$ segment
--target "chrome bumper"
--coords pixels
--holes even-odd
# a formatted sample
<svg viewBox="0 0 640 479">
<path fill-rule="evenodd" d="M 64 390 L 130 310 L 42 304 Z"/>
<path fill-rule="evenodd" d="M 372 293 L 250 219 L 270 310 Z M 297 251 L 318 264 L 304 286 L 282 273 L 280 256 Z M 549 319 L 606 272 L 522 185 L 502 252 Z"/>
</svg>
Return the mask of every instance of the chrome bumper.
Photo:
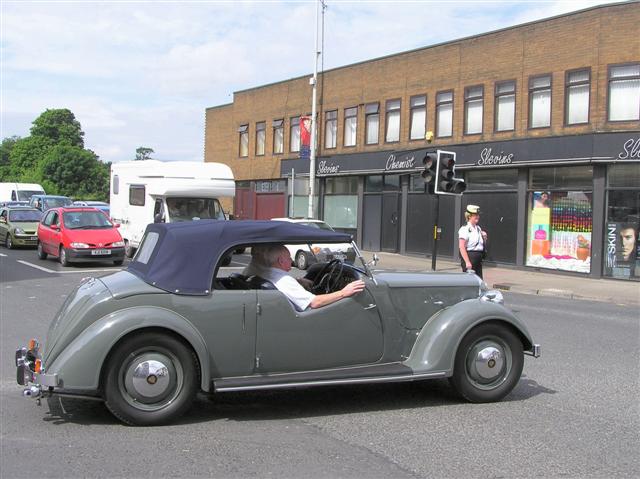
<svg viewBox="0 0 640 479">
<path fill-rule="evenodd" d="M 533 344 L 531 349 L 524 352 L 526 354 L 532 356 L 536 358 L 540 357 L 541 353 L 541 345 L 539 344 Z"/>
<path fill-rule="evenodd" d="M 17 350 L 15 354 L 16 374 L 17 383 L 22 386 L 26 386 L 22 395 L 26 397 L 39 398 L 42 394 L 43 387 L 49 389 L 59 385 L 58 374 L 46 374 L 41 371 L 41 361 L 40 346 L 37 341 L 32 340 L 28 347 L 24 347 Z"/>
</svg>

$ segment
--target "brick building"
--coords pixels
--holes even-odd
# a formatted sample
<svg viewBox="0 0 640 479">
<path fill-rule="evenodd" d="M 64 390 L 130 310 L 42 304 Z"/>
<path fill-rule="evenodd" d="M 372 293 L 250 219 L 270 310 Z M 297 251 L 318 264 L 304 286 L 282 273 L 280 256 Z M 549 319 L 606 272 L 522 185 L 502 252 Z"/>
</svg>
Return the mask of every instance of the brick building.
<svg viewBox="0 0 640 479">
<path fill-rule="evenodd" d="M 481 205 L 481 223 L 490 235 L 489 262 L 625 279 L 640 279 L 640 29 L 640 3 L 633 1 L 599 7 L 321 72 L 318 83 L 317 216 L 341 230 L 352 232 L 361 248 L 410 254 L 431 254 L 435 198 L 425 193 L 420 171 L 425 152 L 439 148 L 457 153 L 458 176 L 464 177 L 468 187 L 464 195 L 440 197 L 439 213 L 442 235 L 437 254 L 457 258 L 457 233 L 467 203 Z M 286 215 L 306 215 L 309 161 L 300 159 L 300 116 L 311 114 L 311 92 L 308 75 L 234 93 L 234 102 L 206 109 L 205 161 L 224 162 L 232 168 L 238 185 L 233 212 L 240 218 L 267 218 Z"/>
</svg>

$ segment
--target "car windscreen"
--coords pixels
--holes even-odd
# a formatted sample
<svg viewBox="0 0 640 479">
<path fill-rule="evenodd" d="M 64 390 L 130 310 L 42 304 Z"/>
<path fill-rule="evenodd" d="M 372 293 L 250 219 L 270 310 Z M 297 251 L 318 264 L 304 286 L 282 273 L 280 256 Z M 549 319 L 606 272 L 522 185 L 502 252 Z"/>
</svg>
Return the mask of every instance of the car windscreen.
<svg viewBox="0 0 640 479">
<path fill-rule="evenodd" d="M 224 213 L 218 200 L 214 198 L 199 198 L 177 197 L 168 197 L 166 201 L 169 213 L 169 219 L 171 223 L 205 219 L 210 219 L 225 220 Z"/>
<path fill-rule="evenodd" d="M 29 201 L 32 196 L 38 194 L 43 194 L 42 190 L 37 191 L 25 190 L 18 190 L 17 193 L 17 199 L 20 201 Z"/>
<path fill-rule="evenodd" d="M 69 206 L 73 203 L 72 202 L 69 198 L 48 198 L 44 200 L 45 205 L 45 209 L 47 209 L 59 207 Z"/>
<path fill-rule="evenodd" d="M 66 228 L 71 229 L 98 229 L 111 228 L 114 226 L 103 213 L 99 211 L 72 211 L 72 212 L 63 212 L 63 221 Z"/>
<path fill-rule="evenodd" d="M 38 210 L 33 210 L 14 210 L 9 212 L 9 220 L 12 222 L 39 222 L 43 213 Z"/>
</svg>

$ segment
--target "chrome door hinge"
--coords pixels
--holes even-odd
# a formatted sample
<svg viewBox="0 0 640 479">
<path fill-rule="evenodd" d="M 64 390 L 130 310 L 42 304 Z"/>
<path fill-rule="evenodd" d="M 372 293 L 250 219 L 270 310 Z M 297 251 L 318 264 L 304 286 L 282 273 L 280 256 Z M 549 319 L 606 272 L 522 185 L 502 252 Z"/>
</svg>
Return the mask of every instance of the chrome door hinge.
<svg viewBox="0 0 640 479">
<path fill-rule="evenodd" d="M 260 315 L 262 314 L 262 307 L 260 303 L 257 303 L 256 308 L 257 310 L 257 314 Z"/>
<path fill-rule="evenodd" d="M 255 369 L 258 370 L 260 369 L 260 357 L 258 354 L 255 358 Z"/>
</svg>

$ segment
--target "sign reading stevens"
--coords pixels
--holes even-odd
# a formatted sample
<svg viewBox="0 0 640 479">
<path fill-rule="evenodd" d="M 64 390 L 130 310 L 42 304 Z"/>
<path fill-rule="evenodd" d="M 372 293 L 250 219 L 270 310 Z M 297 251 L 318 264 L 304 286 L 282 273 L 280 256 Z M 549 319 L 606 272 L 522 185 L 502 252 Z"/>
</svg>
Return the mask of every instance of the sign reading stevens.
<svg viewBox="0 0 640 479">
<path fill-rule="evenodd" d="M 623 150 L 618 154 L 617 159 L 640 159 L 640 138 L 637 139 L 631 138 L 624 142 L 623 146 Z"/>
<path fill-rule="evenodd" d="M 498 165 L 511 164 L 514 159 L 514 153 L 506 153 L 502 151 L 498 154 L 493 154 L 491 146 L 483 149 L 480 154 L 480 159 L 476 163 L 476 165 L 481 166 Z"/>
</svg>

